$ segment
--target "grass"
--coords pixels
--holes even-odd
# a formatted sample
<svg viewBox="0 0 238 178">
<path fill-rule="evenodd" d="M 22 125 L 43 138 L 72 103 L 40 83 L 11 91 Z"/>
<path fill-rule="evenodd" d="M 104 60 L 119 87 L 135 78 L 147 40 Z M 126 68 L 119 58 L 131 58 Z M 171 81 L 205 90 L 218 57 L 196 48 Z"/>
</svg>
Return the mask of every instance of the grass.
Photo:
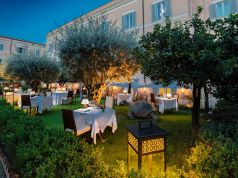
<svg viewBox="0 0 238 178">
<path fill-rule="evenodd" d="M 175 166 L 179 168 L 186 164 L 185 161 L 186 156 L 187 156 L 192 145 L 191 126 L 191 112 L 187 110 L 182 110 L 178 112 L 170 112 L 163 115 L 158 114 L 158 126 L 164 129 L 170 133 L 168 137 L 167 148 L 167 156 L 168 166 Z M 104 160 L 110 164 L 114 164 L 116 160 L 121 160 L 127 162 L 127 132 L 125 128 L 125 125 L 137 122 L 139 120 L 129 120 L 127 116 L 128 108 L 127 106 L 115 106 L 116 115 L 118 124 L 118 130 L 112 135 L 111 128 L 107 128 L 103 134 L 106 140 L 106 143 L 101 143 L 98 137 L 97 146 L 101 147 L 102 145 L 104 148 Z M 78 102 L 70 105 L 66 105 L 56 106 L 50 111 L 36 117 L 42 118 L 48 128 L 63 129 L 63 123 L 61 113 L 61 109 L 77 109 L 83 106 Z"/>
</svg>

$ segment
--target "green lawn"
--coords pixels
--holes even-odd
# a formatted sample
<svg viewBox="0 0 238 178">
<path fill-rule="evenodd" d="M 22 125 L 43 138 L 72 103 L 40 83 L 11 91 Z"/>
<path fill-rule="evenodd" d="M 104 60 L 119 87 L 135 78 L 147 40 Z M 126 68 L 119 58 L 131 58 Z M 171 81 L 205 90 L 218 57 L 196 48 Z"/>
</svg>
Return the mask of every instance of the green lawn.
<svg viewBox="0 0 238 178">
<path fill-rule="evenodd" d="M 191 128 L 191 112 L 189 111 L 184 110 L 177 112 L 170 112 L 163 115 L 158 114 L 159 118 L 157 124 L 162 128 L 166 130 L 170 133 L 168 140 L 167 154 L 168 166 L 174 166 L 181 167 L 182 165 L 186 165 L 185 161 L 185 157 L 189 154 L 189 151 L 192 145 Z M 106 141 L 105 143 L 101 143 L 100 138 L 97 139 L 97 146 L 103 146 L 104 148 L 105 161 L 111 164 L 115 163 L 115 160 L 127 161 L 127 132 L 124 125 L 137 122 L 139 120 L 129 120 L 127 116 L 128 108 L 127 106 L 117 106 L 115 107 L 118 125 L 118 130 L 112 135 L 111 128 L 107 128 L 104 134 Z M 61 113 L 61 109 L 65 108 L 70 109 L 77 109 L 82 106 L 78 102 L 73 104 L 69 105 L 56 106 L 50 111 L 36 117 L 42 118 L 46 124 L 48 128 L 52 128 L 63 129 L 63 123 Z"/>
</svg>

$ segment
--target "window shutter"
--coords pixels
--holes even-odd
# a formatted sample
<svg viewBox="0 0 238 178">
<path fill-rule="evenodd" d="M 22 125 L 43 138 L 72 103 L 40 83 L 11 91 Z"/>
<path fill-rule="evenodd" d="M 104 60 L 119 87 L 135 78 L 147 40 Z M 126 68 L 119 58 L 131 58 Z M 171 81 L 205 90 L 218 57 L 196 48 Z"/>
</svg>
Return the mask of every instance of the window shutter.
<svg viewBox="0 0 238 178">
<path fill-rule="evenodd" d="M 171 7 L 171 0 L 165 0 L 165 12 L 166 10 L 165 15 L 167 17 L 171 17 L 172 15 L 172 14 L 171 10 L 172 12 Z"/>
<path fill-rule="evenodd" d="M 132 15 L 132 23 L 131 26 L 132 24 L 132 28 L 136 27 L 136 12 L 133 12 Z"/>
<path fill-rule="evenodd" d="M 238 0 L 229 0 L 231 5 L 231 8 L 230 13 L 233 14 L 238 12 Z"/>
<path fill-rule="evenodd" d="M 157 19 L 156 15 L 157 9 L 157 4 L 153 4 L 152 7 L 152 22 L 155 22 Z"/>
<path fill-rule="evenodd" d="M 122 27 L 124 30 L 127 29 L 126 15 L 123 15 L 122 18 Z"/>
<path fill-rule="evenodd" d="M 216 18 L 216 13 L 215 4 L 210 4 L 209 9 L 209 13 L 210 19 L 212 19 Z"/>
</svg>

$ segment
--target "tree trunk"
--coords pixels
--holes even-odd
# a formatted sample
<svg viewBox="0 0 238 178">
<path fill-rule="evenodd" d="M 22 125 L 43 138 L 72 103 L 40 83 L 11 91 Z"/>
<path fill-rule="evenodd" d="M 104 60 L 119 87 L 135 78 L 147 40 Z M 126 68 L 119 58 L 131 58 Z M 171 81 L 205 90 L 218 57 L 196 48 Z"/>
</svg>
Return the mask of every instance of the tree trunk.
<svg viewBox="0 0 238 178">
<path fill-rule="evenodd" d="M 193 101 L 192 116 L 192 135 L 195 136 L 197 135 L 199 125 L 200 109 L 200 103 L 201 91 L 201 87 L 199 86 L 194 86 L 193 89 Z"/>
<path fill-rule="evenodd" d="M 209 96 L 207 86 L 206 85 L 202 88 L 204 89 L 205 101 L 205 110 L 207 114 L 209 111 Z"/>
<path fill-rule="evenodd" d="M 128 93 L 131 94 L 131 83 L 129 83 L 128 86 Z"/>
<path fill-rule="evenodd" d="M 93 92 L 93 100 L 95 100 L 97 104 L 100 104 L 101 98 L 102 98 L 103 92 L 106 88 L 107 87 L 106 84 L 101 84 L 100 87 L 95 88 Z"/>
</svg>

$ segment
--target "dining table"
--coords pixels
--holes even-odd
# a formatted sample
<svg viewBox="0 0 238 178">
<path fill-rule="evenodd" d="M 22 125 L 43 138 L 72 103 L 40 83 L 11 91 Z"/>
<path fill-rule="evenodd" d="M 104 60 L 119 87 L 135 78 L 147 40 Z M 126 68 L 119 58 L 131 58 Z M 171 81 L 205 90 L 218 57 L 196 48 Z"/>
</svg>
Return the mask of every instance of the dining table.
<svg viewBox="0 0 238 178">
<path fill-rule="evenodd" d="M 84 108 L 80 109 L 74 110 L 73 115 L 74 113 L 74 118 L 77 126 L 77 122 L 81 123 L 80 122 L 80 119 L 82 122 L 82 119 L 86 121 L 85 122 L 86 124 L 91 126 L 91 136 L 93 140 L 94 144 L 96 144 L 96 134 L 101 133 L 99 132 L 103 133 L 107 126 L 112 127 L 112 133 L 116 133 L 115 132 L 117 129 L 117 121 L 116 117 L 115 110 L 110 108 L 107 108 L 103 110 L 99 108 L 95 107 L 89 107 L 85 109 Z"/>
<path fill-rule="evenodd" d="M 119 93 L 117 96 L 117 105 L 119 105 L 122 101 L 126 101 L 128 103 L 132 103 L 133 99 L 133 96 L 131 94 L 127 94 Z"/>
<path fill-rule="evenodd" d="M 30 98 L 31 102 L 31 106 L 37 106 L 38 108 L 38 113 L 40 113 L 40 114 L 44 112 L 42 111 L 46 109 L 48 110 L 52 108 L 53 106 L 53 97 L 51 96 L 32 96 L 31 95 L 27 93 L 25 94 L 17 94 L 19 98 L 18 101 L 18 105 L 20 109 L 21 107 L 21 95 L 29 95 L 31 96 Z"/>
<path fill-rule="evenodd" d="M 56 92 L 52 92 L 53 101 L 53 105 L 61 105 L 62 103 L 63 98 L 66 98 L 68 94 L 68 92 L 66 91 L 54 91 Z"/>
<path fill-rule="evenodd" d="M 162 114 L 164 114 L 165 110 L 174 109 L 177 111 L 178 111 L 178 103 L 176 98 L 172 98 L 160 97 L 155 97 L 156 101 L 157 104 L 159 108 L 159 112 Z"/>
</svg>

